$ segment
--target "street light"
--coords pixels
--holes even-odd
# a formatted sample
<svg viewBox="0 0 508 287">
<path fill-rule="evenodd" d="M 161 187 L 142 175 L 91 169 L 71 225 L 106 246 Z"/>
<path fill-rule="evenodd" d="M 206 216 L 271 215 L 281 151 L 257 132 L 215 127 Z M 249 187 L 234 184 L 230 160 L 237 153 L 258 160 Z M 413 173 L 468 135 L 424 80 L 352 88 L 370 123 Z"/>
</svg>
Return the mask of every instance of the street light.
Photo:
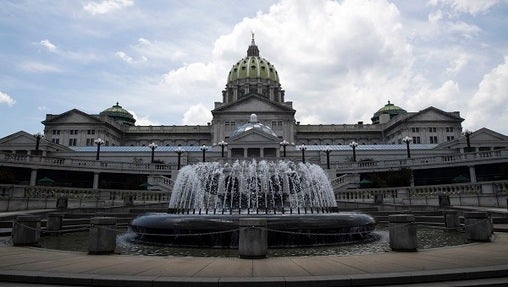
<svg viewBox="0 0 508 287">
<path fill-rule="evenodd" d="M 412 140 L 413 139 L 407 136 L 406 136 L 401 140 L 406 143 L 407 149 L 407 158 L 411 158 L 410 151 L 410 144 Z"/>
<path fill-rule="evenodd" d="M 352 141 L 349 145 L 353 150 L 353 162 L 356 162 L 356 148 L 358 145 L 358 143 L 354 141 Z"/>
<path fill-rule="evenodd" d="M 217 144 L 221 146 L 221 156 L 223 159 L 224 155 L 224 148 L 229 144 L 223 140 Z"/>
<path fill-rule="evenodd" d="M 330 169 L 330 154 L 331 150 L 328 144 L 327 145 L 327 146 L 325 150 L 326 154 L 327 162 L 327 169 Z"/>
<path fill-rule="evenodd" d="M 298 149 L 300 149 L 302 153 L 302 162 L 305 163 L 305 150 L 308 148 L 305 146 L 306 145 L 302 143 L 299 147 L 298 145 Z"/>
<path fill-rule="evenodd" d="M 184 153 L 184 152 L 181 146 L 178 146 L 175 152 L 177 153 L 178 157 L 177 166 L 177 170 L 179 170 L 181 166 L 181 154 Z"/>
<path fill-rule="evenodd" d="M 100 148 L 101 145 L 105 143 L 104 142 L 101 138 L 97 138 L 94 142 L 97 146 L 96 160 L 99 160 Z"/>
<path fill-rule="evenodd" d="M 281 143 L 280 141 L 280 146 L 284 147 L 283 148 L 283 156 L 285 159 L 286 155 L 286 148 L 289 144 L 290 143 L 285 140 L 284 139 Z"/>
<path fill-rule="evenodd" d="M 34 133 L 34 136 L 36 140 L 35 155 L 38 155 L 39 151 L 40 142 L 41 140 L 44 136 L 44 135 L 40 133 L 36 133 L 35 135 Z"/>
<path fill-rule="evenodd" d="M 202 161 L 205 162 L 205 154 L 208 149 L 208 147 L 204 144 L 203 144 L 200 149 L 202 150 Z"/>
<path fill-rule="evenodd" d="M 159 146 L 153 142 L 148 145 L 150 147 L 151 151 L 151 163 L 154 163 L 154 155 L 155 149 Z"/>
<path fill-rule="evenodd" d="M 471 147 L 470 136 L 472 133 L 471 131 L 467 130 L 464 133 L 464 134 L 466 137 L 467 151 L 465 152 L 469 152 L 471 151 Z"/>
</svg>

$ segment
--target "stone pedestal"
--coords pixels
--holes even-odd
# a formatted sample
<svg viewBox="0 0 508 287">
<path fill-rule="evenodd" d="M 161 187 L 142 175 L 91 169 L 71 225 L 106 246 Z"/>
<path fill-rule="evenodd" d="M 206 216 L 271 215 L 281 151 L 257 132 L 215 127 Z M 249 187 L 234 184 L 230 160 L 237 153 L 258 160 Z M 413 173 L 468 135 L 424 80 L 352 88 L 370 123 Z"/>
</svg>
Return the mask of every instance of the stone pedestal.
<svg viewBox="0 0 508 287">
<path fill-rule="evenodd" d="M 66 197 L 58 197 L 57 199 L 56 208 L 61 209 L 67 209 L 68 207 L 68 198 Z"/>
<path fill-rule="evenodd" d="M 41 218 L 40 216 L 32 215 L 21 215 L 16 217 L 15 221 L 13 222 L 12 235 L 12 242 L 14 246 L 33 245 L 37 244 L 40 238 Z"/>
<path fill-rule="evenodd" d="M 464 214 L 466 235 L 469 240 L 486 242 L 490 241 L 490 237 L 492 233 L 492 225 L 488 213 L 484 212 L 465 212 Z"/>
<path fill-rule="evenodd" d="M 240 258 L 248 258 L 252 259 L 261 258 L 266 258 L 268 248 L 267 237 L 267 233 L 268 233 L 266 229 L 267 223 L 266 219 L 251 218 L 239 219 L 240 230 L 239 233 L 239 240 L 238 249 Z"/>
<path fill-rule="evenodd" d="M 450 229 L 456 229 L 460 227 L 460 222 L 458 214 L 458 211 L 454 210 L 444 210 L 443 213 L 445 224 L 445 228 Z"/>
<path fill-rule="evenodd" d="M 450 199 L 449 195 L 438 195 L 439 207 L 441 208 L 445 208 L 450 206 Z"/>
<path fill-rule="evenodd" d="M 116 247 L 116 223 L 117 221 L 115 217 L 95 217 L 90 220 L 91 224 L 89 234 L 89 238 L 88 253 L 96 255 L 101 254 L 109 254 L 113 253 Z"/>
<path fill-rule="evenodd" d="M 417 251 L 417 233 L 414 215 L 410 214 L 397 214 L 393 215 L 389 215 L 389 230 L 390 246 L 392 250 L 397 251 L 405 251 L 412 252 Z"/>
<path fill-rule="evenodd" d="M 48 216 L 46 227 L 48 231 L 57 231 L 61 229 L 62 228 L 63 218 L 64 215 L 60 213 L 49 213 Z"/>
<path fill-rule="evenodd" d="M 379 193 L 375 194 L 374 195 L 374 204 L 377 205 L 382 205 L 384 202 L 384 198 L 383 194 Z"/>
</svg>

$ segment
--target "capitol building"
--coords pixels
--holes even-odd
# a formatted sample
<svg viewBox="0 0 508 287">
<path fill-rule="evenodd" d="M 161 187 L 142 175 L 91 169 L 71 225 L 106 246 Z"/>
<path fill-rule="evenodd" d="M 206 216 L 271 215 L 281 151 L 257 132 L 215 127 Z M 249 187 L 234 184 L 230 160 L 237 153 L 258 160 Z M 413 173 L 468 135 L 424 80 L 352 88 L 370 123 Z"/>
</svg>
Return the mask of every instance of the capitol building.
<svg viewBox="0 0 508 287">
<path fill-rule="evenodd" d="M 43 121 L 44 131 L 42 135 L 34 136 L 22 131 L 0 139 L 0 151 L 4 153 L 50 156 L 93 160 L 99 157 L 99 147 L 102 160 L 143 163 L 156 162 L 173 166 L 179 161 L 183 165 L 203 161 L 206 153 L 207 160 L 265 159 L 289 158 L 293 160 L 306 160 L 328 168 L 344 162 L 402 159 L 407 157 L 430 156 L 501 149 L 508 147 L 508 137 L 486 128 L 475 131 L 464 131 L 461 124 L 464 120 L 458 111 L 445 111 L 433 106 L 417 111 L 408 111 L 389 101 L 376 111 L 372 111 L 371 122 L 367 122 L 304 125 L 295 120 L 295 109 L 279 80 L 277 69 L 271 61 L 262 57 L 253 36 L 245 57 L 233 64 L 227 76 L 225 87 L 211 111 L 213 119 L 205 125 L 173 125 L 143 126 L 137 125 L 133 115 L 118 103 L 96 114 L 88 114 L 76 108 L 59 114 L 47 114 Z"/>
</svg>

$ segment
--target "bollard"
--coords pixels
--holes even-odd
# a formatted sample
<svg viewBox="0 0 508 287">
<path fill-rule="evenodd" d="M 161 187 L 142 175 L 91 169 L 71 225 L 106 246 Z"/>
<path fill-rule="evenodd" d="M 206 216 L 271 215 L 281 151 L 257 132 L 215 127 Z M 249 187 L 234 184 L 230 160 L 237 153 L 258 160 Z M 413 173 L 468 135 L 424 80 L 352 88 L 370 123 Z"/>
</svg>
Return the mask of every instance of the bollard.
<svg viewBox="0 0 508 287">
<path fill-rule="evenodd" d="M 458 211 L 454 210 L 444 210 L 443 213 L 445 224 L 445 228 L 448 229 L 456 229 L 460 227 L 460 222 L 458 214 Z"/>
<path fill-rule="evenodd" d="M 266 258 L 267 251 L 268 247 L 267 238 L 267 230 L 265 229 L 267 225 L 266 219 L 262 218 L 240 218 L 239 221 L 240 228 L 239 235 L 239 240 L 238 249 L 240 258 L 257 259 L 262 258 Z"/>
<path fill-rule="evenodd" d="M 16 217 L 15 221 L 13 222 L 12 235 L 12 242 L 14 246 L 33 245 L 37 244 L 40 238 L 41 218 L 40 216 L 32 215 L 21 215 Z"/>
<path fill-rule="evenodd" d="M 465 228 L 467 239 L 474 241 L 488 242 L 492 233 L 492 226 L 489 215 L 485 212 L 465 212 L 464 214 L 465 224 Z"/>
<path fill-rule="evenodd" d="M 88 253 L 96 255 L 105 254 L 109 254 L 113 253 L 116 247 L 116 223 L 117 221 L 115 217 L 95 217 L 90 220 L 91 224 L 89 234 L 89 238 Z"/>
<path fill-rule="evenodd" d="M 410 214 L 397 214 L 393 215 L 389 215 L 389 236 L 390 246 L 392 250 L 397 251 L 407 251 L 412 252 L 417 251 L 417 233 L 416 228 L 415 219 L 414 215 Z"/>
<path fill-rule="evenodd" d="M 57 231 L 61 229 L 62 227 L 63 217 L 64 215 L 60 213 L 49 213 L 46 225 L 46 229 L 49 231 Z"/>
</svg>

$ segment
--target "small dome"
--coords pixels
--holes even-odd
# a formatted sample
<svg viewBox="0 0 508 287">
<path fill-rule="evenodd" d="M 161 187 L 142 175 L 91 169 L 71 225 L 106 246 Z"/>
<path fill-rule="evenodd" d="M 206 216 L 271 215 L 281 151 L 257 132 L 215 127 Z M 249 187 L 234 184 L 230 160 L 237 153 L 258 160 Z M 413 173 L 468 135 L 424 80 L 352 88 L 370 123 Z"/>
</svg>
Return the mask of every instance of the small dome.
<svg viewBox="0 0 508 287">
<path fill-rule="evenodd" d="M 388 117 L 391 119 L 396 116 L 400 114 L 404 114 L 408 112 L 407 111 L 393 104 L 388 101 L 388 102 L 385 106 L 381 108 L 375 113 L 371 119 L 373 124 L 377 124 L 380 123 L 380 118 L 379 120 L 380 115 L 386 114 L 390 116 Z"/>
<path fill-rule="evenodd" d="M 133 115 L 119 105 L 118 101 L 113 107 L 107 109 L 100 113 L 100 115 L 105 115 L 112 118 L 114 120 L 120 124 L 128 125 L 132 126 L 134 125 L 136 120 L 134 119 Z"/>
<path fill-rule="evenodd" d="M 278 74 L 274 66 L 270 62 L 263 58 L 259 56 L 259 50 L 254 41 L 254 36 L 253 36 L 251 44 L 248 49 L 246 57 L 234 64 L 229 73 L 227 83 L 238 80 L 255 78 L 266 79 L 279 83 L 279 79 Z"/>
<path fill-rule="evenodd" d="M 264 133 L 268 134 L 272 136 L 277 137 L 277 134 L 269 127 L 263 124 L 258 122 L 256 114 L 251 114 L 249 122 L 240 126 L 235 130 L 231 133 L 230 138 L 234 138 L 239 136 L 242 134 L 254 129 L 254 130 L 258 130 Z"/>
</svg>

